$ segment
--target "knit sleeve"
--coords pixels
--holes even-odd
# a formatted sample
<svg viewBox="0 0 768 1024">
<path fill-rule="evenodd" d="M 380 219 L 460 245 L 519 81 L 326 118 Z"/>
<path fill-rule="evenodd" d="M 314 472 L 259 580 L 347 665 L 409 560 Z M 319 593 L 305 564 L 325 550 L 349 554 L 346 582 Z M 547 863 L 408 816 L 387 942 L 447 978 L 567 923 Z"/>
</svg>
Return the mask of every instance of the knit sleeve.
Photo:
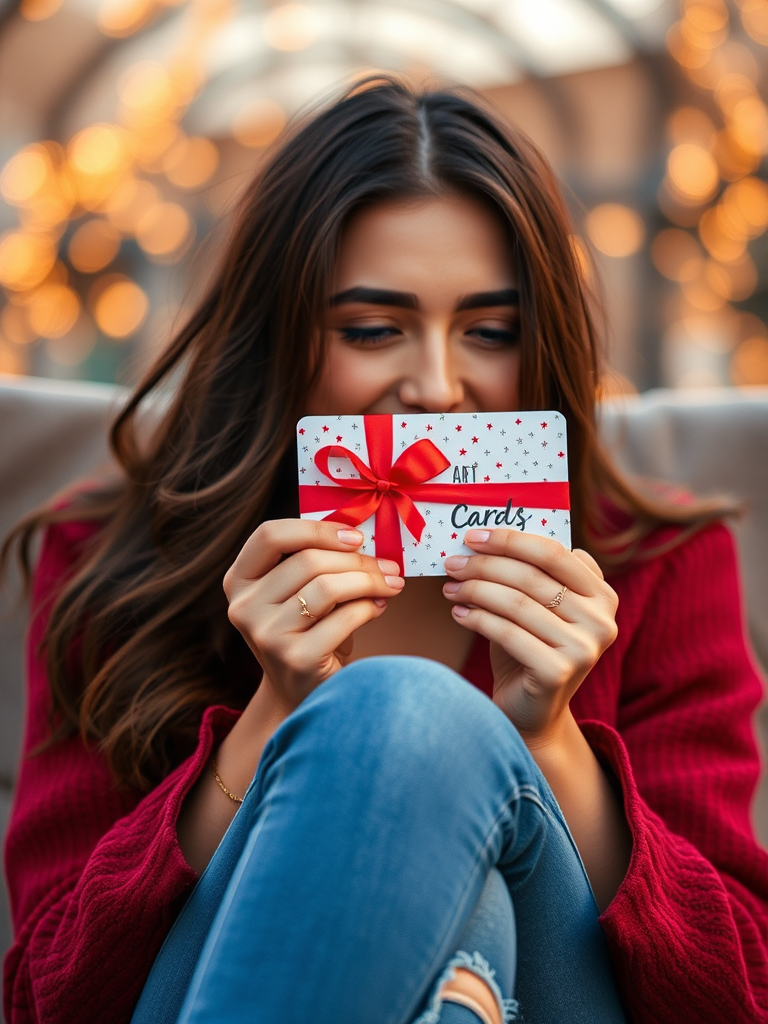
<svg viewBox="0 0 768 1024">
<path fill-rule="evenodd" d="M 237 715 L 225 708 L 209 708 L 203 717 L 196 752 L 145 797 L 116 788 L 103 757 L 76 737 L 57 743 L 42 752 L 29 755 L 46 733 L 50 700 L 44 658 L 36 650 L 44 631 L 49 595 L 71 569 L 75 551 L 82 538 L 82 524 L 69 524 L 48 529 L 34 578 L 33 615 L 28 637 L 26 726 L 20 774 L 6 841 L 5 858 L 15 938 L 4 963 L 4 1007 L 7 1024 L 58 1024 L 103 1022 L 105 1005 L 113 1024 L 129 1021 L 147 975 L 168 929 L 197 877 L 182 855 L 176 836 L 176 821 L 181 803 L 208 760 L 212 748 L 230 729 Z"/>
<path fill-rule="evenodd" d="M 722 1024 L 768 1023 L 768 854 L 757 845 L 750 824 L 750 806 L 759 772 L 759 760 L 751 725 L 752 714 L 762 694 L 762 685 L 744 639 L 740 591 L 733 541 L 725 526 L 708 527 L 669 554 L 626 658 L 618 732 L 602 722 L 581 723 L 595 752 L 620 780 L 634 845 L 628 872 L 617 894 L 600 919 L 632 1020 L 638 1024 Z"/>
</svg>

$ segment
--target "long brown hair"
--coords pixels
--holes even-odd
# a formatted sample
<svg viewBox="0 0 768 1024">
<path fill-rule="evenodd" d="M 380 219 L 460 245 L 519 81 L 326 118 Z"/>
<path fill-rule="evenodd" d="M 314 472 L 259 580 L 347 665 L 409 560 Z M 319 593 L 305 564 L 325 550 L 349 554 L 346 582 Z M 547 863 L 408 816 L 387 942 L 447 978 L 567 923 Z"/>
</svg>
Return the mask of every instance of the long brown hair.
<svg viewBox="0 0 768 1024">
<path fill-rule="evenodd" d="M 341 231 L 353 211 L 376 201 L 462 193 L 489 201 L 509 228 L 514 245 L 521 314 L 520 407 L 561 410 L 567 418 L 574 544 L 591 550 L 605 566 L 636 557 L 639 543 L 661 522 L 678 522 L 692 530 L 723 511 L 716 503 L 681 505 L 641 496 L 620 477 L 598 444 L 594 414 L 601 363 L 589 296 L 572 244 L 568 213 L 549 165 L 531 141 L 464 90 L 415 91 L 396 80 L 379 76 L 351 89 L 339 100 L 292 129 L 242 197 L 218 271 L 194 314 L 144 377 L 111 429 L 111 445 L 123 476 L 115 483 L 72 493 L 66 505 L 36 511 L 17 525 L 3 549 L 17 541 L 28 572 L 31 537 L 40 527 L 67 520 L 96 520 L 101 524 L 73 574 L 54 596 L 44 639 L 54 711 L 53 739 L 77 733 L 102 747 L 117 781 L 146 791 L 193 750 L 203 709 L 216 702 L 242 708 L 258 684 L 260 669 L 229 619 L 221 579 L 249 535 L 265 519 L 297 515 L 294 428 L 320 366 L 311 369 L 308 353 L 312 332 L 323 319 Z M 143 402 L 176 379 L 170 403 L 148 441 L 140 441 L 138 423 Z M 627 527 L 617 531 L 615 511 L 625 514 Z"/>
</svg>

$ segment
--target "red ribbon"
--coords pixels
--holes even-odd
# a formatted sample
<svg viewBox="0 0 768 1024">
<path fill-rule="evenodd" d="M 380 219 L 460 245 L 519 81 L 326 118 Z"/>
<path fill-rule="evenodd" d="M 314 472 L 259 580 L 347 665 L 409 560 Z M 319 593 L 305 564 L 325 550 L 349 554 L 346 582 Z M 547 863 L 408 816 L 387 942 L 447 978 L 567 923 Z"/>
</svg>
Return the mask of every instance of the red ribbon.
<svg viewBox="0 0 768 1024">
<path fill-rule="evenodd" d="M 300 513 L 320 511 L 338 505 L 337 509 L 322 518 L 355 527 L 375 514 L 376 557 L 394 560 L 403 572 L 400 519 L 419 543 L 426 521 L 416 507 L 414 501 L 501 507 L 511 500 L 515 505 L 538 508 L 569 508 L 568 483 L 561 483 L 425 484 L 452 464 L 431 440 L 423 439 L 411 444 L 392 465 L 392 417 L 388 415 L 370 415 L 363 418 L 370 465 L 366 465 L 358 456 L 344 446 L 332 445 L 319 449 L 314 458 L 315 464 L 324 475 L 333 481 L 327 462 L 332 456 L 350 459 L 361 479 L 344 478 L 343 485 L 299 485 Z"/>
</svg>

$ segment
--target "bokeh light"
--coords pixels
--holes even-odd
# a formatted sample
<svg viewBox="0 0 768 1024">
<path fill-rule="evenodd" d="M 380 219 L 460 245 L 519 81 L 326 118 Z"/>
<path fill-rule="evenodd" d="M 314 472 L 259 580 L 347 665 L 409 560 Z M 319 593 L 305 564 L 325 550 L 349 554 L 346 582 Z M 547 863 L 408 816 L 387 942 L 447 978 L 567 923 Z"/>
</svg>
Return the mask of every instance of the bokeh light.
<svg viewBox="0 0 768 1024">
<path fill-rule="evenodd" d="M 740 343 L 733 355 L 731 365 L 731 371 L 733 382 L 738 385 L 768 385 L 768 337 L 760 335 L 748 338 Z"/>
<path fill-rule="evenodd" d="M 739 0 L 741 20 L 745 31 L 758 43 L 768 46 L 768 4 L 763 0 Z"/>
<path fill-rule="evenodd" d="M 159 202 L 148 208 L 139 220 L 136 227 L 136 235 L 139 246 L 153 259 L 163 261 L 169 258 L 177 257 L 186 251 L 194 236 L 194 228 L 191 218 L 183 206 L 170 202 Z"/>
<path fill-rule="evenodd" d="M 316 40 L 318 32 L 318 14 L 308 4 L 288 3 L 276 7 L 269 11 L 265 17 L 263 29 L 264 37 L 271 46 L 280 51 L 296 51 L 306 49 Z"/>
<path fill-rule="evenodd" d="M 717 163 L 709 151 L 698 143 L 684 142 L 674 147 L 667 158 L 667 172 L 675 197 L 687 203 L 698 204 L 703 203 L 713 196 L 718 187 L 719 177 Z"/>
<path fill-rule="evenodd" d="M 180 137 L 163 157 L 162 166 L 168 180 L 177 187 L 186 190 L 195 189 L 208 182 L 218 168 L 219 156 L 217 148 L 209 139 L 198 137 L 192 138 Z"/>
<path fill-rule="evenodd" d="M 30 325 L 37 335 L 50 338 L 59 338 L 66 334 L 75 326 L 80 310 L 80 300 L 74 290 L 64 284 L 51 283 L 42 285 L 35 293 L 28 310 Z"/>
<path fill-rule="evenodd" d="M 154 13 L 155 7 L 153 0 L 104 0 L 97 14 L 97 24 L 99 28 L 105 35 L 116 38 L 122 38 L 133 34 L 145 25 L 150 20 Z"/>
<path fill-rule="evenodd" d="M 654 264 L 661 274 L 674 282 L 693 281 L 699 274 L 704 262 L 701 246 L 689 232 L 674 228 L 662 230 L 654 239 L 651 246 L 651 257 Z"/>
<path fill-rule="evenodd" d="M 91 298 L 95 320 L 102 332 L 112 338 L 123 339 L 135 333 L 145 320 L 149 307 L 148 299 L 144 291 L 133 281 L 121 275 L 111 275 L 97 282 L 91 293 Z"/>
<path fill-rule="evenodd" d="M 30 326 L 26 307 L 15 302 L 9 302 L 0 313 L 0 336 L 16 345 L 23 346 L 33 342 L 38 337 Z"/>
<path fill-rule="evenodd" d="M 135 234 L 138 224 L 145 213 L 160 201 L 160 193 L 156 186 L 149 182 L 141 179 L 128 178 L 121 183 L 101 206 L 99 211 L 104 213 L 111 224 L 124 234 L 129 236 Z"/>
<path fill-rule="evenodd" d="M 56 261 L 56 246 L 49 236 L 19 230 L 7 232 L 0 236 L 0 284 L 11 290 L 20 291 L 33 288 L 44 280 Z"/>
<path fill-rule="evenodd" d="M 82 224 L 73 235 L 69 245 L 68 253 L 70 261 L 75 268 L 84 273 L 94 273 L 101 270 L 113 261 L 119 251 L 121 243 L 121 233 L 110 223 L 102 219 L 91 219 Z"/>
<path fill-rule="evenodd" d="M 637 211 L 623 205 L 614 203 L 605 203 L 597 206 L 588 213 L 585 223 L 588 235 L 596 248 L 606 255 L 616 258 L 628 257 L 638 251 L 643 244 L 645 233 L 643 222 Z"/>
<path fill-rule="evenodd" d="M 19 7 L 19 12 L 24 19 L 34 22 L 42 21 L 50 17 L 58 11 L 62 7 L 63 0 L 21 0 Z"/>
<path fill-rule="evenodd" d="M 282 107 L 272 100 L 262 99 L 249 104 L 236 115 L 232 123 L 232 134 L 236 141 L 247 148 L 261 148 L 270 145 L 280 134 L 286 123 L 286 116 Z"/>
</svg>

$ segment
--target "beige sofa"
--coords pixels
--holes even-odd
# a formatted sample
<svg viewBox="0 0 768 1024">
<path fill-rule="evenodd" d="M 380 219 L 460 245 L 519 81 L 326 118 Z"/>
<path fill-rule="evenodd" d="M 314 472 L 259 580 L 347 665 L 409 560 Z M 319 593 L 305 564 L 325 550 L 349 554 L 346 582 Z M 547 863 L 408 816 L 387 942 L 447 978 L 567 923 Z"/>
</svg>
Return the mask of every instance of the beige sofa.
<svg viewBox="0 0 768 1024">
<path fill-rule="evenodd" d="M 748 502 L 747 514 L 735 527 L 741 557 L 751 638 L 761 663 L 768 667 L 768 389 L 694 392 L 651 391 L 640 397 L 607 403 L 602 408 L 602 435 L 620 463 L 630 471 L 686 483 L 700 494 L 726 491 Z M 0 538 L 17 518 L 69 482 L 107 462 L 106 426 L 120 401 L 120 392 L 105 385 L 0 377 Z M 8 590 L 0 591 L 0 829 L 4 833 L 10 806 L 22 727 L 24 606 L 15 605 Z M 768 847 L 768 786 L 765 777 L 754 806 L 754 819 L 761 841 Z M 4 886 L 0 888 L 0 950 L 7 946 L 10 935 Z M 764 750 L 768 750 L 768 706 L 762 707 L 757 724 Z"/>
</svg>

